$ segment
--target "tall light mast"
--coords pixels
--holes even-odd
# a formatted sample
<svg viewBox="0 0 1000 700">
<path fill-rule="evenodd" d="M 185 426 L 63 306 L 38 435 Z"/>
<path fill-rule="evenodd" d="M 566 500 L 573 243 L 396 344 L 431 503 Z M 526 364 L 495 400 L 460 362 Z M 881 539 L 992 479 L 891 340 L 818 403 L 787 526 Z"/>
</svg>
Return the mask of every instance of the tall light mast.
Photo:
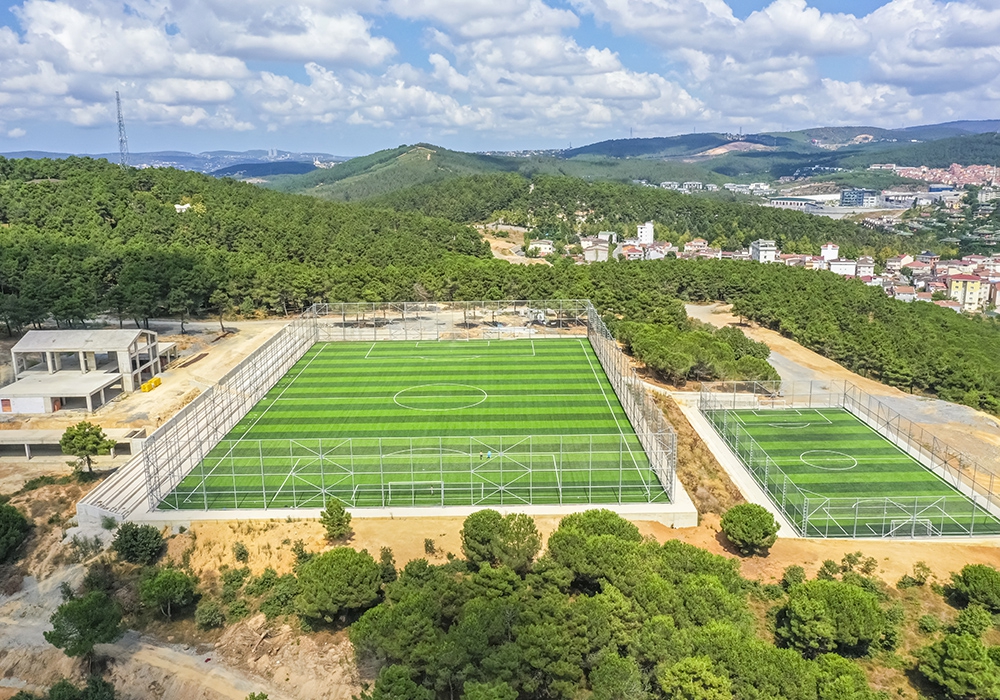
<svg viewBox="0 0 1000 700">
<path fill-rule="evenodd" d="M 120 157 L 119 165 L 122 170 L 126 169 L 129 164 L 129 155 L 128 144 L 119 91 L 116 90 L 117 120 L 119 141 Z"/>
</svg>

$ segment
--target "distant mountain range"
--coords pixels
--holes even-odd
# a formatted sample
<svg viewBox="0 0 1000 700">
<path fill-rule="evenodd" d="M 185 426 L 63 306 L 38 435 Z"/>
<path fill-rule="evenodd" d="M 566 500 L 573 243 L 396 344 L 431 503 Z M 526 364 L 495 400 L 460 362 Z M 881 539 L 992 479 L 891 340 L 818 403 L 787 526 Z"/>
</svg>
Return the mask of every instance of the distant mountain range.
<svg viewBox="0 0 1000 700">
<path fill-rule="evenodd" d="M 349 158 L 325 153 L 301 153 L 270 150 L 251 150 L 242 152 L 230 151 L 212 151 L 197 154 L 175 151 L 142 152 L 130 154 L 130 164 L 135 167 L 169 167 L 231 177 L 236 173 L 247 173 L 239 177 L 254 177 L 284 173 L 304 173 L 306 163 L 311 170 L 314 162 L 329 163 L 343 162 Z M 20 151 L 0 154 L 8 158 L 45 158 L 60 159 L 76 155 L 85 156 L 117 162 L 119 158 L 119 153 L 80 154 L 58 153 L 39 151 Z M 250 166 L 272 166 L 268 168 L 256 169 Z"/>
</svg>

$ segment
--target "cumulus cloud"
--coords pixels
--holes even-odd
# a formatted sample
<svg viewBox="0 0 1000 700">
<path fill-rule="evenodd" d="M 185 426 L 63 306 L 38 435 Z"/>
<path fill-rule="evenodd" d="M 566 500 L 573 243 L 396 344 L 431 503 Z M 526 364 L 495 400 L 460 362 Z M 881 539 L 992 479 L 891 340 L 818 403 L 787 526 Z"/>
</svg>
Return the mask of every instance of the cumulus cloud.
<svg viewBox="0 0 1000 700">
<path fill-rule="evenodd" d="M 55 120 L 83 127 L 113 123 L 113 91 L 122 91 L 130 122 L 224 131 L 331 125 L 433 133 L 486 132 L 517 138 L 604 135 L 626 123 L 650 134 L 692 129 L 760 128 L 845 123 L 900 124 L 944 118 L 990 116 L 1000 104 L 1000 11 L 995 0 L 887 0 L 867 16 L 821 11 L 804 0 L 772 0 L 741 20 L 725 0 L 460 0 L 246 0 L 135 0 L 126 5 L 108 0 L 22 0 L 14 9 L 16 27 L 0 27 L 0 115 L 7 135 L 26 130 L 34 120 Z M 646 58 L 624 60 L 616 48 L 632 41 L 644 45 Z M 606 41 L 578 32 L 583 17 L 605 31 Z"/>
</svg>

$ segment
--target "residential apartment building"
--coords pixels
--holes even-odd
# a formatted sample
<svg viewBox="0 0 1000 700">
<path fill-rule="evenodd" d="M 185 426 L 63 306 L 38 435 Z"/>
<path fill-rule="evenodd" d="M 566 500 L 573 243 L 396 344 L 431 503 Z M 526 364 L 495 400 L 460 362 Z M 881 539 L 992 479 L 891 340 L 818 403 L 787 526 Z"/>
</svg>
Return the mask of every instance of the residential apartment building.
<svg viewBox="0 0 1000 700">
<path fill-rule="evenodd" d="M 777 247 L 774 240 L 759 239 L 750 243 L 750 256 L 753 261 L 764 263 L 771 263 L 775 262 L 777 254 Z"/>
</svg>

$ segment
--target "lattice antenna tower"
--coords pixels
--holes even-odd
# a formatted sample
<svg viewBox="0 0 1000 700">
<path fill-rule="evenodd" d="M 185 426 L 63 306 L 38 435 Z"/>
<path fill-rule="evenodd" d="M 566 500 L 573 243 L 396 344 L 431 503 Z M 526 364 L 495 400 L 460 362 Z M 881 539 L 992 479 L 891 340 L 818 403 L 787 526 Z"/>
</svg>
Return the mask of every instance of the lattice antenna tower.
<svg viewBox="0 0 1000 700">
<path fill-rule="evenodd" d="M 119 91 L 116 90 L 117 119 L 120 155 L 120 160 L 119 165 L 123 170 L 127 168 L 129 164 L 129 154 L 127 136 L 125 128 Z"/>
</svg>

